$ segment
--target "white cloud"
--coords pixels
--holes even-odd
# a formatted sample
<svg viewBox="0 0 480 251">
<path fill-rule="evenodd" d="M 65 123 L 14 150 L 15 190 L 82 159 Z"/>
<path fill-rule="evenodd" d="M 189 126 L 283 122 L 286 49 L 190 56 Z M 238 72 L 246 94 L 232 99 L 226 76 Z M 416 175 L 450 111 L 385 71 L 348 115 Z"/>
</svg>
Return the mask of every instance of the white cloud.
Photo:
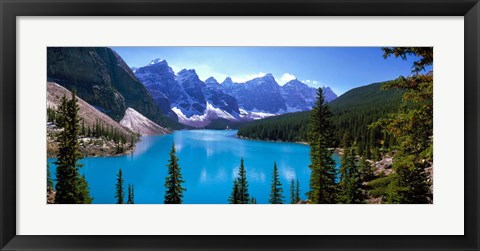
<svg viewBox="0 0 480 251">
<path fill-rule="evenodd" d="M 266 73 L 260 72 L 259 73 L 246 75 L 240 76 L 231 76 L 232 81 L 238 83 L 242 83 L 246 82 L 255 78 L 262 77 L 266 75 Z"/>
<path fill-rule="evenodd" d="M 319 82 L 315 80 L 303 80 L 301 81 L 308 85 L 312 87 L 320 87 L 320 82 Z"/>
<path fill-rule="evenodd" d="M 277 81 L 279 84 L 279 85 L 283 86 L 284 85 L 289 81 L 296 79 L 296 76 L 292 74 L 288 73 L 284 73 Z"/>
</svg>

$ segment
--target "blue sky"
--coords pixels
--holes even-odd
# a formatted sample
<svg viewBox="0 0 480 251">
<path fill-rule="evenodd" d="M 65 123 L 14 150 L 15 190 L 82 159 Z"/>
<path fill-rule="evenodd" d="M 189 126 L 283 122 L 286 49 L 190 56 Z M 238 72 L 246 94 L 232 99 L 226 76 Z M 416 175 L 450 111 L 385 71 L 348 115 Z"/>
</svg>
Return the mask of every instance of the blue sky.
<svg viewBox="0 0 480 251">
<path fill-rule="evenodd" d="M 411 66 L 415 58 L 411 57 L 406 60 L 391 58 L 383 59 L 383 52 L 380 47 L 112 47 L 125 61 L 131 67 L 139 67 L 147 65 L 153 59 L 158 58 L 165 59 L 175 72 L 185 69 L 195 69 L 202 81 L 213 75 L 220 83 L 229 76 L 236 82 L 243 82 L 268 73 L 272 73 L 279 84 L 283 84 L 290 80 L 295 78 L 313 87 L 328 86 L 339 95 L 353 88 L 372 83 L 394 79 L 401 75 L 405 76 L 411 74 Z"/>
</svg>

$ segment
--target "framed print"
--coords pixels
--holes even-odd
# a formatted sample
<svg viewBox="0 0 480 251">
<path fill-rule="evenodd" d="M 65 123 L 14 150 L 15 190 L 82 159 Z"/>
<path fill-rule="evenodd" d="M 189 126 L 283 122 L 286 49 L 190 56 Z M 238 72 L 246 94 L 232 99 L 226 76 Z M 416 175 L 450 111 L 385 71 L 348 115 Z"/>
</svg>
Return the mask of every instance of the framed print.
<svg viewBox="0 0 480 251">
<path fill-rule="evenodd" d="M 306 1 L 229 2 L 208 1 L 122 1 L 2 2 L 1 133 L 1 228 L 0 241 L 2 250 L 99 249 L 293 249 L 478 250 L 478 119 L 479 1 L 352 1 L 348 2 Z"/>
</svg>

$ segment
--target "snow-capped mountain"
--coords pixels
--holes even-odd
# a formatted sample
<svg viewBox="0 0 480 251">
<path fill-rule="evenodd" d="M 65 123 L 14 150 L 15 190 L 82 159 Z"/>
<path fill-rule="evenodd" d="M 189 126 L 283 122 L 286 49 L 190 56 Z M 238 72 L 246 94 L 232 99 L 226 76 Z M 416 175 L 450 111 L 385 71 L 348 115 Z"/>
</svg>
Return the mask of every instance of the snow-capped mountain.
<svg viewBox="0 0 480 251">
<path fill-rule="evenodd" d="M 206 126 L 215 119 L 225 119 L 233 121 L 258 119 L 283 113 L 310 110 L 316 101 L 317 90 L 295 79 L 282 86 L 278 84 L 271 73 L 248 81 L 244 83 L 235 83 L 229 76 L 220 84 L 213 76 L 202 82 L 194 69 L 184 69 L 175 74 L 166 61 L 161 59 L 154 59 L 148 65 L 135 69 L 135 75 L 145 86 L 158 106 L 163 110 L 167 110 L 183 124 L 198 127 Z M 329 87 L 324 88 L 327 103 L 337 97 Z"/>
<path fill-rule="evenodd" d="M 170 115 L 174 114 L 171 110 L 170 102 L 175 102 L 180 103 L 184 100 L 188 99 L 180 85 L 177 82 L 173 71 L 165 60 L 156 59 L 153 60 L 146 66 L 138 68 L 134 73 L 137 78 L 143 83 L 155 102 L 162 110 L 166 114 Z"/>
<path fill-rule="evenodd" d="M 171 108 L 176 107 L 180 108 L 182 112 L 186 117 L 190 117 L 194 115 L 199 115 L 204 113 L 206 109 L 207 104 L 203 90 L 202 86 L 206 85 L 198 77 L 195 70 L 188 70 L 184 69 L 177 73 L 177 77 L 176 79 L 178 83 L 182 88 L 187 97 L 187 102 L 182 102 L 181 104 L 177 104 L 177 102 L 171 102 Z"/>
<path fill-rule="evenodd" d="M 217 89 L 221 87 L 219 82 L 214 78 L 212 77 L 210 77 L 204 81 L 206 85 L 207 86 L 211 88 Z"/>
<path fill-rule="evenodd" d="M 160 126 L 147 118 L 132 108 L 129 107 L 125 112 L 124 116 L 120 122 L 121 125 L 131 130 L 132 131 L 141 135 L 161 135 L 170 133 L 170 131 Z"/>
<path fill-rule="evenodd" d="M 309 86 L 296 79 L 288 82 L 283 86 L 278 85 L 272 74 L 266 74 L 265 76 L 253 79 L 244 83 L 235 83 L 228 77 L 219 85 L 220 89 L 231 95 L 237 99 L 240 108 L 246 111 L 253 112 L 259 112 L 267 114 L 280 114 L 288 112 L 293 112 L 310 110 L 314 104 L 317 96 L 317 89 Z M 329 87 L 322 87 L 327 103 L 338 97 Z"/>
<path fill-rule="evenodd" d="M 281 87 L 281 92 L 282 96 L 285 101 L 287 108 L 287 112 L 292 112 L 310 110 L 314 104 L 317 96 L 317 89 L 310 87 L 296 79 L 287 82 L 284 86 Z"/>
<path fill-rule="evenodd" d="M 298 80 L 295 79 L 288 82 L 283 86 L 281 88 L 282 97 L 284 98 L 287 108 L 287 112 L 291 112 L 311 110 L 316 101 L 317 95 L 317 89 L 309 86 Z M 324 86 L 322 89 L 324 93 L 325 101 L 330 102 L 337 98 L 337 96 L 328 86 Z"/>
<path fill-rule="evenodd" d="M 264 76 L 253 79 L 244 83 L 233 83 L 230 78 L 227 78 L 221 85 L 224 91 L 237 99 L 239 107 L 247 111 L 262 112 L 274 114 L 281 113 L 287 109 L 284 99 L 282 98 L 280 86 L 278 84 L 275 80 L 272 74 L 267 74 Z"/>
<path fill-rule="evenodd" d="M 237 100 L 233 97 L 213 87 L 216 81 L 213 77 L 207 84 L 200 80 L 194 69 L 189 70 L 184 69 L 176 74 L 173 71 L 165 60 L 156 59 L 151 61 L 149 65 L 139 68 L 135 73 L 136 77 L 143 82 L 147 89 L 158 104 L 166 106 L 173 112 L 181 123 L 192 126 L 199 127 L 204 126 L 217 118 L 225 118 L 231 120 L 236 120 L 240 118 L 240 112 L 238 108 Z"/>
</svg>

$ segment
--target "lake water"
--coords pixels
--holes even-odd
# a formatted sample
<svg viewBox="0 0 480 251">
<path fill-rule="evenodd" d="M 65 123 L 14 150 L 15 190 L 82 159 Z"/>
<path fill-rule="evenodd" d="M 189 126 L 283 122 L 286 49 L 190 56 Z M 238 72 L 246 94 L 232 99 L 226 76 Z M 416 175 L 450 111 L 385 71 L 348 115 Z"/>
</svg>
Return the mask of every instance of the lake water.
<svg viewBox="0 0 480 251">
<path fill-rule="evenodd" d="M 94 197 L 93 204 L 110 204 L 115 203 L 115 186 L 118 169 L 122 168 L 125 190 L 128 184 L 133 184 L 135 188 L 135 204 L 158 204 L 163 203 L 165 190 L 164 185 L 171 146 L 174 141 L 177 151 L 177 155 L 185 182 L 184 203 L 193 204 L 223 204 L 228 203 L 228 198 L 231 192 L 234 178 L 240 164 L 240 158 L 244 159 L 250 195 L 256 198 L 257 203 L 268 203 L 274 161 L 276 161 L 284 191 L 285 202 L 289 204 L 290 182 L 291 178 L 300 180 L 301 197 L 305 199 L 309 181 L 309 146 L 300 144 L 244 140 L 237 138 L 235 130 L 190 130 L 186 131 L 177 131 L 172 134 L 160 136 L 145 136 L 138 143 L 133 153 L 125 156 L 111 157 L 90 157 L 84 158 L 80 161 L 83 165 L 80 171 L 85 175 L 90 187 L 90 194 Z M 53 179 L 55 171 L 54 159 L 49 159 Z M 334 159 L 339 164 L 339 156 L 335 154 Z"/>
</svg>

